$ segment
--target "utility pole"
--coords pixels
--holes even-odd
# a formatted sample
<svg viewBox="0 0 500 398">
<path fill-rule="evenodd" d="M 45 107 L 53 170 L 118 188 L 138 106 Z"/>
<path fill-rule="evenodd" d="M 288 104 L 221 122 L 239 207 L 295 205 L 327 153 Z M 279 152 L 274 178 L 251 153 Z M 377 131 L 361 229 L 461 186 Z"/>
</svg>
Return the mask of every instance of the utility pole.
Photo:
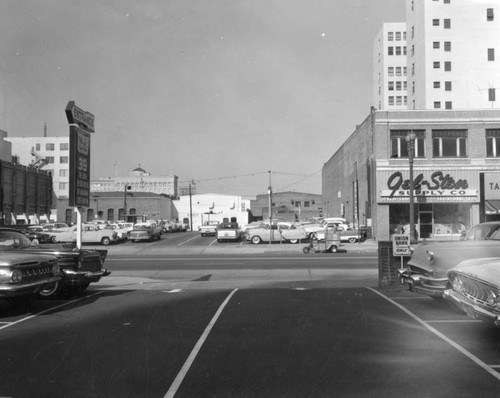
<svg viewBox="0 0 500 398">
<path fill-rule="evenodd" d="M 271 171 L 268 171 L 269 175 L 269 179 L 268 196 L 268 203 L 269 217 L 269 221 L 270 235 L 269 244 L 271 245 L 273 238 L 272 233 L 273 235 L 272 224 L 272 192 L 271 175 Z"/>
</svg>

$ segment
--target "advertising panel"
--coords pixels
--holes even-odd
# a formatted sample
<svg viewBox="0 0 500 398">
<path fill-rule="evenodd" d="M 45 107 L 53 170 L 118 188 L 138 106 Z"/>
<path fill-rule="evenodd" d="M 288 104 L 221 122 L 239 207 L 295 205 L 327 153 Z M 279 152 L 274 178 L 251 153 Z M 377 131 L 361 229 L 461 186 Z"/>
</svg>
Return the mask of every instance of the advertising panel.
<svg viewBox="0 0 500 398">
<path fill-rule="evenodd" d="M 89 207 L 90 199 L 90 134 L 84 130 L 76 126 L 70 126 L 70 139 L 69 190 L 69 205 L 77 207 Z"/>
</svg>

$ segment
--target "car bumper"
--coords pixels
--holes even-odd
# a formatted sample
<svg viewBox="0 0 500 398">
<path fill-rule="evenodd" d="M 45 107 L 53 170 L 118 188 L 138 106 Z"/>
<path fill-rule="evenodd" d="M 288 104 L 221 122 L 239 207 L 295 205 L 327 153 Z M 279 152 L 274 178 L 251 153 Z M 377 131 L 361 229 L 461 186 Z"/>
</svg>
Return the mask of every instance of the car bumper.
<svg viewBox="0 0 500 398">
<path fill-rule="evenodd" d="M 483 305 L 480 305 L 473 301 L 467 298 L 458 292 L 451 289 L 446 289 L 443 294 L 444 299 L 452 303 L 471 318 L 484 321 L 493 322 L 496 327 L 500 327 L 500 313 L 495 311 L 491 308 L 489 308 Z"/>
<path fill-rule="evenodd" d="M 98 271 L 77 271 L 65 269 L 63 270 L 64 276 L 64 283 L 74 285 L 93 282 L 97 282 L 103 277 L 112 273 L 106 269 L 102 269 Z"/>
<path fill-rule="evenodd" d="M 35 281 L 26 283 L 12 284 L 6 284 L 0 285 L 0 298 L 5 297 L 3 298 L 17 297 L 21 296 L 34 294 L 44 287 L 48 285 L 52 284 L 61 280 L 61 276 L 55 276 L 39 281 Z"/>
<path fill-rule="evenodd" d="M 401 283 L 409 288 L 409 290 L 420 294 L 427 295 L 434 298 L 442 298 L 445 290 L 449 288 L 449 282 L 447 278 L 432 278 L 419 274 L 412 274 L 409 268 L 402 268 L 397 270 Z"/>
</svg>

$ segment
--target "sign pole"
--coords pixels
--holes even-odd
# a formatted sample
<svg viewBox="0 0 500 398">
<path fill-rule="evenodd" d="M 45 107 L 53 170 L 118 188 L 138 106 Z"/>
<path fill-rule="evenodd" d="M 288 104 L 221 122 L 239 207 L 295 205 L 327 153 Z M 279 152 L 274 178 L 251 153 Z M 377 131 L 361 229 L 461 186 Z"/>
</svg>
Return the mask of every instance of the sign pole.
<svg viewBox="0 0 500 398">
<path fill-rule="evenodd" d="M 75 211 L 77 214 L 77 221 L 76 240 L 76 244 L 78 249 L 80 250 L 82 247 L 82 224 L 81 209 L 77 207 L 75 207 Z"/>
</svg>

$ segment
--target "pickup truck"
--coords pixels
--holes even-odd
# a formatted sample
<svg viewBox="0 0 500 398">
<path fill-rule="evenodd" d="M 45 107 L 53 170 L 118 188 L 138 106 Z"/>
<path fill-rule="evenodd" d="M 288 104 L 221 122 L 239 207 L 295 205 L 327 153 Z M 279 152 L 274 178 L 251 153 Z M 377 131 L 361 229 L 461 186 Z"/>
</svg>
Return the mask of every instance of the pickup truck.
<svg viewBox="0 0 500 398">
<path fill-rule="evenodd" d="M 205 221 L 203 225 L 198 227 L 199 233 L 200 231 L 201 236 L 212 235 L 216 235 L 217 231 L 217 227 L 219 226 L 219 221 Z"/>
</svg>

